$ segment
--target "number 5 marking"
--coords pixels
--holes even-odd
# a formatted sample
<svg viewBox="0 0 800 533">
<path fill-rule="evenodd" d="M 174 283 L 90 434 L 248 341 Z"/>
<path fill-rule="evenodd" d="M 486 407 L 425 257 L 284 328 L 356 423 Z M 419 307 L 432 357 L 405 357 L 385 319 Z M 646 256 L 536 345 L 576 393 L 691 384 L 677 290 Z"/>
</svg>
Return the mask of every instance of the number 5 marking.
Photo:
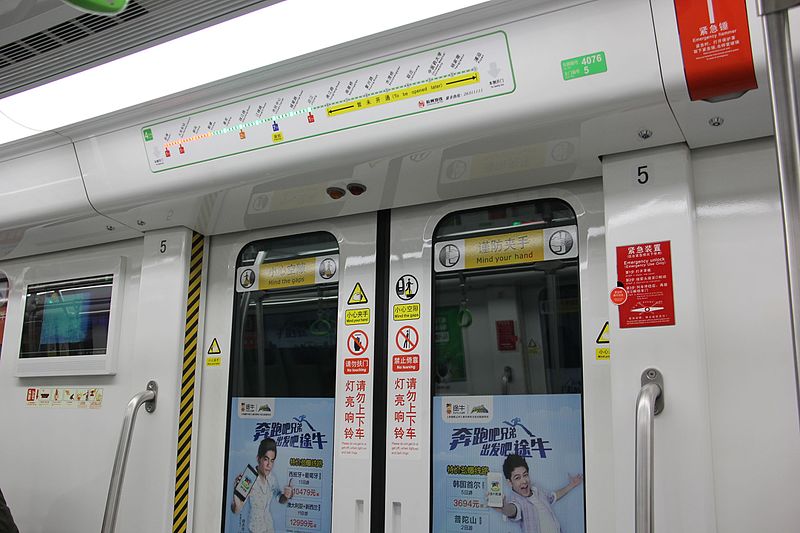
<svg viewBox="0 0 800 533">
<path fill-rule="evenodd" d="M 636 181 L 640 184 L 644 184 L 648 183 L 649 179 L 649 175 L 647 171 L 648 167 L 647 165 L 643 165 L 638 167 Z"/>
</svg>

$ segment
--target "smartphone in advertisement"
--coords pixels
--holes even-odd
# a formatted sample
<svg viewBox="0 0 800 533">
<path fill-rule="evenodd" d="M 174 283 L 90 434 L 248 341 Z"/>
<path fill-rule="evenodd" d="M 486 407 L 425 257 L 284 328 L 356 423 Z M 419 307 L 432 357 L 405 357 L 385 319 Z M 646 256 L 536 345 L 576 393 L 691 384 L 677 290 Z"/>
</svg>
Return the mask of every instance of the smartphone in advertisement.
<svg viewBox="0 0 800 533">
<path fill-rule="evenodd" d="M 489 472 L 487 475 L 487 486 L 488 490 L 487 501 L 487 506 L 490 507 L 499 508 L 503 506 L 503 477 L 501 473 L 495 472 Z"/>
<path fill-rule="evenodd" d="M 243 501 L 246 500 L 257 478 L 257 472 L 249 463 L 242 473 L 238 483 L 234 489 L 234 494 Z"/>
</svg>

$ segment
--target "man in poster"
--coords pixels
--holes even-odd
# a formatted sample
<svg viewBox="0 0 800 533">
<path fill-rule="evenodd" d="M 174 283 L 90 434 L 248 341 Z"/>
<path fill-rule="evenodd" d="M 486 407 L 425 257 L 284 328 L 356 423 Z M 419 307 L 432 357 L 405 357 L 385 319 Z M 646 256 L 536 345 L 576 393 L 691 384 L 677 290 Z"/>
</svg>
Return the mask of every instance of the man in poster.
<svg viewBox="0 0 800 533">
<path fill-rule="evenodd" d="M 271 438 L 265 438 L 260 442 L 257 454 L 257 470 L 258 476 L 251 489 L 246 499 L 250 502 L 249 525 L 249 533 L 275 533 L 270 505 L 274 497 L 278 495 L 278 503 L 285 504 L 293 495 L 293 489 L 290 481 L 289 485 L 280 490 L 278 481 L 272 471 L 277 455 L 277 445 L 275 440 Z M 231 505 L 231 511 L 237 515 L 247 503 L 235 492 Z M 234 486 L 238 485 L 242 475 L 241 473 L 237 478 Z"/>
<path fill-rule="evenodd" d="M 507 500 L 504 496 L 503 506 L 496 509 L 513 521 L 520 521 L 520 529 L 525 533 L 560 533 L 561 529 L 558 520 L 550 506 L 564 496 L 571 490 L 581 484 L 583 480 L 583 475 L 569 476 L 569 482 L 561 489 L 548 493 L 533 484 L 529 474 L 529 468 L 526 460 L 518 455 L 512 454 L 507 456 L 503 464 L 503 473 L 511 485 L 512 491 Z"/>
</svg>

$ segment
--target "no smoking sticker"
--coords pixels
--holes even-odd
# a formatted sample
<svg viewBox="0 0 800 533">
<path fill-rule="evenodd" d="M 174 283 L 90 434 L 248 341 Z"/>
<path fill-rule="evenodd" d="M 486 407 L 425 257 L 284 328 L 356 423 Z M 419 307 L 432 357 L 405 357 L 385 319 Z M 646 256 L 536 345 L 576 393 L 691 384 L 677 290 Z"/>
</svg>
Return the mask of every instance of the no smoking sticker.
<svg viewBox="0 0 800 533">
<path fill-rule="evenodd" d="M 349 334 L 347 341 L 347 348 L 350 353 L 355 356 L 363 355 L 366 351 L 368 346 L 368 336 L 363 330 L 355 330 Z"/>
<path fill-rule="evenodd" d="M 417 330 L 412 326 L 403 326 L 398 331 L 396 335 L 396 344 L 399 349 L 404 352 L 411 352 L 417 347 L 419 340 L 419 335 Z"/>
</svg>

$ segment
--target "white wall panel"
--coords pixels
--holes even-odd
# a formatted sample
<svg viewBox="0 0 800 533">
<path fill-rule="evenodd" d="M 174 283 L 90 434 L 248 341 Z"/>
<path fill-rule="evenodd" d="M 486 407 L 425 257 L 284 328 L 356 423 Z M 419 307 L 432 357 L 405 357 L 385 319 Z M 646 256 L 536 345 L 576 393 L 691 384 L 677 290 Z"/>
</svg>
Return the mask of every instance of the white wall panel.
<svg viewBox="0 0 800 533">
<path fill-rule="evenodd" d="M 718 528 L 726 533 L 775 532 L 796 530 L 800 522 L 799 491 L 796 481 L 800 475 L 800 438 L 783 240 L 783 234 L 774 143 L 770 138 L 693 151 L 692 155 L 697 209 L 698 252 L 702 289 L 706 345 L 708 357 L 712 445 Z"/>
</svg>

